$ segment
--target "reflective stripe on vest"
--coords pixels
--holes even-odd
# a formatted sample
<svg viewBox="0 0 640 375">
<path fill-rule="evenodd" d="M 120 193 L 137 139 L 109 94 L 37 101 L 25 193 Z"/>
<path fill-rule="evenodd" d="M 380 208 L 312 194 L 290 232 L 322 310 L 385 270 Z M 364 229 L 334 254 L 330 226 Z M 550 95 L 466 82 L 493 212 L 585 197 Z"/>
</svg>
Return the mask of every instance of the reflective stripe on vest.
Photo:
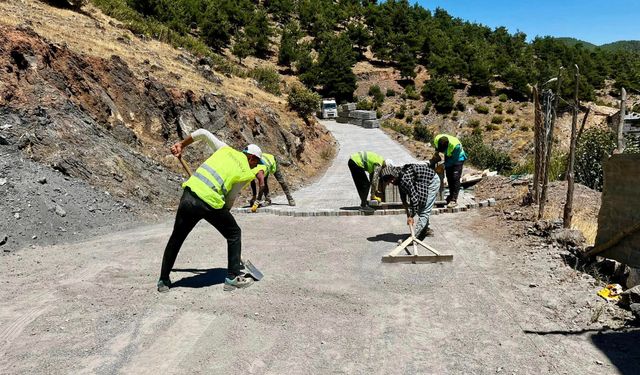
<svg viewBox="0 0 640 375">
<path fill-rule="evenodd" d="M 206 164 L 203 164 L 199 167 L 204 169 L 213 176 L 213 177 L 218 183 L 222 192 L 223 196 L 227 196 L 228 192 L 224 184 L 224 179 L 212 168 Z M 196 171 L 194 174 L 196 177 L 212 189 L 216 191 L 216 188 L 212 181 L 211 181 L 201 174 Z"/>
<path fill-rule="evenodd" d="M 367 153 L 364 151 L 359 153 L 360 155 L 364 170 L 368 170 L 368 164 Z"/>
</svg>

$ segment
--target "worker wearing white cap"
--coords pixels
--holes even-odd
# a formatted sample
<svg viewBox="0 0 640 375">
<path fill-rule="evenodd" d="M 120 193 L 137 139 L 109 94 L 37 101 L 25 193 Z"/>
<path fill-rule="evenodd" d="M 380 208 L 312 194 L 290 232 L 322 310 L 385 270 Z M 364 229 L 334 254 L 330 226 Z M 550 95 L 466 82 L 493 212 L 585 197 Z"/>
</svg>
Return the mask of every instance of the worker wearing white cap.
<svg viewBox="0 0 640 375">
<path fill-rule="evenodd" d="M 160 277 L 158 283 L 158 291 L 165 292 L 171 287 L 170 274 L 182 244 L 190 232 L 201 219 L 205 219 L 221 233 L 227 241 L 228 267 L 224 290 L 232 290 L 250 286 L 253 281 L 245 272 L 241 259 L 241 231 L 230 211 L 234 201 L 242 188 L 257 177 L 253 169 L 259 163 L 262 153 L 258 146 L 251 144 L 242 152 L 235 150 L 203 128 L 195 131 L 183 141 L 175 143 L 171 148 L 172 154 L 177 157 L 181 156 L 183 148 L 196 141 L 205 140 L 214 152 L 183 185 L 184 191 L 177 212 L 173 230 L 164 252 Z M 258 179 L 264 184 L 264 177 Z"/>
</svg>

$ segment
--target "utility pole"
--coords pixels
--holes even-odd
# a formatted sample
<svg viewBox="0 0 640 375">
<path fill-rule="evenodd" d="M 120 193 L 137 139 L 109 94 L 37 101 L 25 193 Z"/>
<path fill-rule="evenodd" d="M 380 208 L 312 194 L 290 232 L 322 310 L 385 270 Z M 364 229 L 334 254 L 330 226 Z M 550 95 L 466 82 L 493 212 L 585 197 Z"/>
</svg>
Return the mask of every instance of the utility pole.
<svg viewBox="0 0 640 375">
<path fill-rule="evenodd" d="M 576 70 L 575 75 L 575 89 L 574 104 L 571 129 L 570 148 L 569 158 L 567 172 L 567 194 L 563 218 L 563 228 L 570 228 L 572 220 L 572 207 L 574 191 L 574 175 L 575 155 L 575 151 L 577 139 L 577 121 L 579 106 L 579 100 L 578 96 L 579 92 L 579 67 L 575 65 Z"/>
</svg>

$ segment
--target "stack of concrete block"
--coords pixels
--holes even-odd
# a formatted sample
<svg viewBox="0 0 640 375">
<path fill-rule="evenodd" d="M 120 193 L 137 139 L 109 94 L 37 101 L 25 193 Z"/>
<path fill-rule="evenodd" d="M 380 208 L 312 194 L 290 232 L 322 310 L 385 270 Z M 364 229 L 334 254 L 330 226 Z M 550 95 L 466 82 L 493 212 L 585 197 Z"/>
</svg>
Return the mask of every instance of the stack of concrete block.
<svg viewBox="0 0 640 375">
<path fill-rule="evenodd" d="M 339 123 L 347 123 L 349 122 L 350 112 L 355 110 L 356 108 L 356 103 L 347 103 L 338 106 L 338 116 L 336 120 Z"/>
<path fill-rule="evenodd" d="M 379 127 L 379 120 L 376 120 L 376 111 L 355 110 L 350 112 L 349 123 L 367 128 L 375 128 Z"/>
</svg>

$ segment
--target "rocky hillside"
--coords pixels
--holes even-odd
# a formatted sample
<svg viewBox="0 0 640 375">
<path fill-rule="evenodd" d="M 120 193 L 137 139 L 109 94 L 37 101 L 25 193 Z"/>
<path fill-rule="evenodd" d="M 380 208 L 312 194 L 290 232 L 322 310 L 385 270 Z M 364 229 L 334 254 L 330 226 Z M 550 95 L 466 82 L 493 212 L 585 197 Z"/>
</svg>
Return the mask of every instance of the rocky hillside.
<svg viewBox="0 0 640 375">
<path fill-rule="evenodd" d="M 239 97 L 237 91 L 243 82 L 229 82 L 202 68 L 203 63 L 189 54 L 162 47 L 182 57 L 180 72 L 197 72 L 191 78 L 194 90 L 187 89 L 177 76 L 170 80 L 162 79 L 173 72 L 157 65 L 168 58 L 156 50 L 156 61 L 148 53 L 141 62 L 131 54 L 105 56 L 100 46 L 109 45 L 108 21 L 53 8 L 40 3 L 25 5 L 52 11 L 48 13 L 3 12 L 16 5 L 2 3 L 3 15 L 0 21 L 0 118 L 0 194 L 9 199 L 0 200 L 0 241 L 6 249 L 57 241 L 62 233 L 81 232 L 89 228 L 125 222 L 135 216 L 152 217 L 174 207 L 179 197 L 180 183 L 183 179 L 179 164 L 168 152 L 168 147 L 197 128 L 206 128 L 239 149 L 248 143 L 256 143 L 282 158 L 285 173 L 294 187 L 298 187 L 322 169 L 333 149 L 333 140 L 327 131 L 313 120 L 307 124 L 285 108 L 282 99 L 269 99 L 247 79 L 245 94 Z M 77 36 L 79 24 L 101 25 L 105 37 L 94 41 L 95 48 L 82 49 L 72 45 L 72 36 L 50 31 L 57 25 L 59 30 L 65 30 L 65 19 L 73 22 Z M 195 166 L 208 155 L 207 147 L 190 147 L 185 158 Z M 209 79 L 197 74 L 199 68 Z M 87 26 L 87 33 L 97 31 Z"/>
</svg>

